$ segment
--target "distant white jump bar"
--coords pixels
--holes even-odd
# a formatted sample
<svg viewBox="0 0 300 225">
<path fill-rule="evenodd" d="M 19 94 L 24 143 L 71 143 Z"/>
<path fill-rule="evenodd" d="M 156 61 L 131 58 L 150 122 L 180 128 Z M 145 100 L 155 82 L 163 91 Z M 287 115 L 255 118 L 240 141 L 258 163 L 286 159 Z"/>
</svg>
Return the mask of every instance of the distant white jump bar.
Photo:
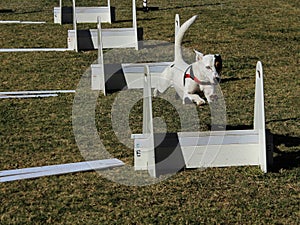
<svg viewBox="0 0 300 225">
<path fill-rule="evenodd" d="M 25 94 L 23 95 L 38 94 L 49 94 L 66 93 L 74 93 L 77 91 L 75 90 L 45 90 L 43 91 L 24 91 L 8 92 L 0 92 L 0 96 L 3 95 L 20 95 Z"/>
<path fill-rule="evenodd" d="M 35 98 L 50 97 L 54 97 L 58 96 L 59 93 L 74 93 L 77 91 L 73 90 L 47 90 L 43 91 L 25 91 L 7 92 L 0 92 L 0 99 L 20 98 Z"/>
<path fill-rule="evenodd" d="M 47 22 L 43 21 L 10 21 L 2 20 L 1 19 L 0 24 L 44 24 Z"/>
<path fill-rule="evenodd" d="M 36 178 L 45 176 L 56 175 L 60 175 L 70 173 L 78 172 L 82 172 L 94 170 L 99 170 L 108 169 L 116 167 L 123 166 L 124 162 L 115 158 L 111 158 L 113 159 L 109 159 L 90 161 L 64 164 L 45 166 L 19 169 L 9 170 L 0 171 L 0 183 L 25 179 Z"/>
<path fill-rule="evenodd" d="M 56 97 L 59 95 L 55 94 L 33 94 L 29 95 L 0 95 L 0 99 L 10 99 L 25 98 L 39 98 L 52 97 Z"/>
<path fill-rule="evenodd" d="M 62 48 L 3 48 L 5 49 L 0 49 L 0 52 L 52 52 L 50 51 L 55 52 L 59 52 L 70 51 L 74 51 L 74 49 Z"/>
</svg>

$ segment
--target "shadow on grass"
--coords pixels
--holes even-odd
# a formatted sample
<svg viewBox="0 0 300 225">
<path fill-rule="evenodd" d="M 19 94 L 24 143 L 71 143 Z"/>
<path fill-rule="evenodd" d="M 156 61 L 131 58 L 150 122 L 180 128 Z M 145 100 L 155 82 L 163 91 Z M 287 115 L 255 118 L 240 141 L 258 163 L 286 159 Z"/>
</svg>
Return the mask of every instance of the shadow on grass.
<svg viewBox="0 0 300 225">
<path fill-rule="evenodd" d="M 222 78 L 220 83 L 222 84 L 225 83 L 229 82 L 238 81 L 246 79 L 248 79 L 248 77 L 241 77 L 243 78 L 235 77 L 229 77 L 227 78 Z"/>
<path fill-rule="evenodd" d="M 125 20 L 116 20 L 112 22 L 117 23 L 121 23 L 132 22 L 132 19 L 125 19 L 127 20 L 123 19 Z M 140 18 L 137 20 L 142 21 L 152 21 L 156 19 L 154 18 Z"/>
<path fill-rule="evenodd" d="M 175 9 L 187 8 L 203 7 L 210 6 L 216 6 L 223 5 L 223 3 L 214 3 L 212 4 L 197 4 L 186 6 L 178 6 L 172 7 L 162 8 L 155 6 L 148 6 L 147 8 L 141 7 L 136 7 L 136 10 L 139 11 L 147 12 L 152 11 L 165 11 Z"/>
<path fill-rule="evenodd" d="M 10 9 L 0 9 L 0 14 L 3 13 L 14 13 L 14 10 Z"/>
<path fill-rule="evenodd" d="M 178 6 L 163 8 L 158 9 L 161 10 L 169 10 L 176 9 L 180 9 L 184 7 L 185 8 L 192 8 L 199 7 L 214 6 L 220 6 L 225 4 L 223 3 L 213 3 L 209 4 L 196 4 L 185 6 Z"/>
<path fill-rule="evenodd" d="M 5 13 L 10 14 L 10 13 L 18 15 L 32 14 L 44 12 L 47 12 L 47 10 L 40 10 L 24 11 L 20 11 L 18 12 L 14 10 L 10 9 L 3 9 L 5 10 L 0 10 L 0 13 L 4 13 L 5 15 Z"/>
<path fill-rule="evenodd" d="M 272 168 L 272 172 L 278 172 L 282 169 L 286 169 L 289 170 L 291 169 L 300 167 L 300 150 L 296 151 L 292 151 L 288 152 L 282 151 L 275 147 L 273 152 L 278 154 L 274 158 L 274 163 Z M 284 145 L 287 147 L 299 147 L 300 145 L 300 138 L 298 137 L 294 137 L 282 135 L 273 135 L 274 141 L 274 146 Z"/>
<path fill-rule="evenodd" d="M 145 7 L 147 8 L 141 7 L 137 7 L 136 10 L 139 11 L 147 12 L 152 11 L 158 11 L 159 9 L 159 7 Z"/>
</svg>

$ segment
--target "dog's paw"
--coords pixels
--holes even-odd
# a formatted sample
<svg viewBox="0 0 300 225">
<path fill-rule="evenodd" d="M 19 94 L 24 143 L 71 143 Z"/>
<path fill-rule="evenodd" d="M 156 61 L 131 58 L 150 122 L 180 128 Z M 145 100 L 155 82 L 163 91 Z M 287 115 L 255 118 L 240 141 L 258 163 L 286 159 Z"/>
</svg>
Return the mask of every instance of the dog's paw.
<svg viewBox="0 0 300 225">
<path fill-rule="evenodd" d="M 208 98 L 210 98 L 210 102 L 216 102 L 218 99 L 219 98 L 218 95 L 212 95 Z"/>
<path fill-rule="evenodd" d="M 195 102 L 197 106 L 201 106 L 206 104 L 207 103 L 203 100 L 201 100 L 196 102 Z"/>
<path fill-rule="evenodd" d="M 160 92 L 156 89 L 154 89 L 153 94 L 154 97 L 158 97 L 159 93 Z"/>
</svg>

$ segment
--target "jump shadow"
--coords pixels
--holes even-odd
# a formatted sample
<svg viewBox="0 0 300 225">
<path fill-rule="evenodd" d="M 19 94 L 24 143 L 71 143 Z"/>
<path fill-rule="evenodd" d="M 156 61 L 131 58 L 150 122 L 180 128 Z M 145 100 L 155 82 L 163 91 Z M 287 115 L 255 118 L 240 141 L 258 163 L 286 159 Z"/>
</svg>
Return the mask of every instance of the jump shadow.
<svg viewBox="0 0 300 225">
<path fill-rule="evenodd" d="M 236 77 L 230 77 L 228 78 L 222 78 L 220 83 L 222 83 L 220 84 L 230 82 L 244 80 L 245 79 L 249 79 L 245 77 L 240 78 Z"/>
<path fill-rule="evenodd" d="M 14 10 L 10 9 L 0 9 L 0 14 L 3 13 L 3 14 L 14 13 Z"/>
<path fill-rule="evenodd" d="M 26 11 L 22 11 L 16 12 L 15 10 L 9 9 L 0 9 L 0 14 L 12 14 L 21 15 L 25 14 L 23 15 L 28 14 L 39 13 L 47 11 L 48 10 L 40 10 Z"/>
<path fill-rule="evenodd" d="M 144 8 L 146 7 L 136 7 L 136 10 L 139 11 L 147 12 L 154 11 L 165 11 L 175 9 L 182 9 L 183 7 L 181 6 L 170 7 L 162 8 L 155 6 L 147 6 L 149 7 Z M 217 6 L 225 4 L 223 3 L 213 3 L 209 4 L 197 4 L 186 6 L 184 7 L 186 8 L 204 7 L 207 6 Z"/>
<path fill-rule="evenodd" d="M 152 11 L 156 11 L 160 10 L 159 7 L 136 7 L 136 10 L 139 11 L 148 12 Z"/>
<path fill-rule="evenodd" d="M 116 20 L 112 22 L 117 23 L 121 23 L 132 22 L 132 19 L 117 20 L 115 19 Z M 155 20 L 155 18 L 139 18 L 138 21 L 151 21 Z"/>
<path fill-rule="evenodd" d="M 198 7 L 213 6 L 217 6 L 224 5 L 224 3 L 212 3 L 210 4 L 195 4 L 187 6 L 184 7 L 185 8 L 193 8 Z M 182 9 L 183 7 L 183 6 L 176 6 L 174 7 L 161 8 L 158 10 L 162 11 L 165 11 L 175 9 Z"/>
<path fill-rule="evenodd" d="M 287 147 L 298 147 L 299 149 L 299 150 L 287 152 L 279 150 L 276 146 L 274 149 L 274 153 L 277 155 L 273 158 L 274 162 L 272 169 L 272 172 L 278 172 L 282 169 L 291 170 L 291 169 L 300 167 L 300 137 L 296 137 L 281 135 L 273 135 L 274 139 L 274 146 L 284 145 Z"/>
</svg>

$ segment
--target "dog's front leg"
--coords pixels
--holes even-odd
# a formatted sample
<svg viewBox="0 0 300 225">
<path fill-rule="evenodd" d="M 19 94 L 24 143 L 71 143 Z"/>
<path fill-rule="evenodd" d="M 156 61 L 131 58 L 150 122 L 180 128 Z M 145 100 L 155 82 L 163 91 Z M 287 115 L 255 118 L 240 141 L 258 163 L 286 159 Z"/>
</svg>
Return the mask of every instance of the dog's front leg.
<svg viewBox="0 0 300 225">
<path fill-rule="evenodd" d="M 183 104 L 187 104 L 194 103 L 198 106 L 200 106 L 204 104 L 205 104 L 205 100 L 201 98 L 198 94 L 185 94 L 183 100 Z"/>
<path fill-rule="evenodd" d="M 203 92 L 209 104 L 210 103 L 218 100 L 218 96 L 215 91 L 215 86 L 213 85 L 208 85 L 210 86 L 205 86 L 205 88 L 203 88 Z"/>
<path fill-rule="evenodd" d="M 187 79 L 184 87 L 183 104 L 194 103 L 198 106 L 205 104 L 205 100 L 203 99 L 197 94 L 195 93 L 199 93 L 200 89 L 199 90 L 199 85 L 194 81 L 190 79 Z"/>
</svg>

